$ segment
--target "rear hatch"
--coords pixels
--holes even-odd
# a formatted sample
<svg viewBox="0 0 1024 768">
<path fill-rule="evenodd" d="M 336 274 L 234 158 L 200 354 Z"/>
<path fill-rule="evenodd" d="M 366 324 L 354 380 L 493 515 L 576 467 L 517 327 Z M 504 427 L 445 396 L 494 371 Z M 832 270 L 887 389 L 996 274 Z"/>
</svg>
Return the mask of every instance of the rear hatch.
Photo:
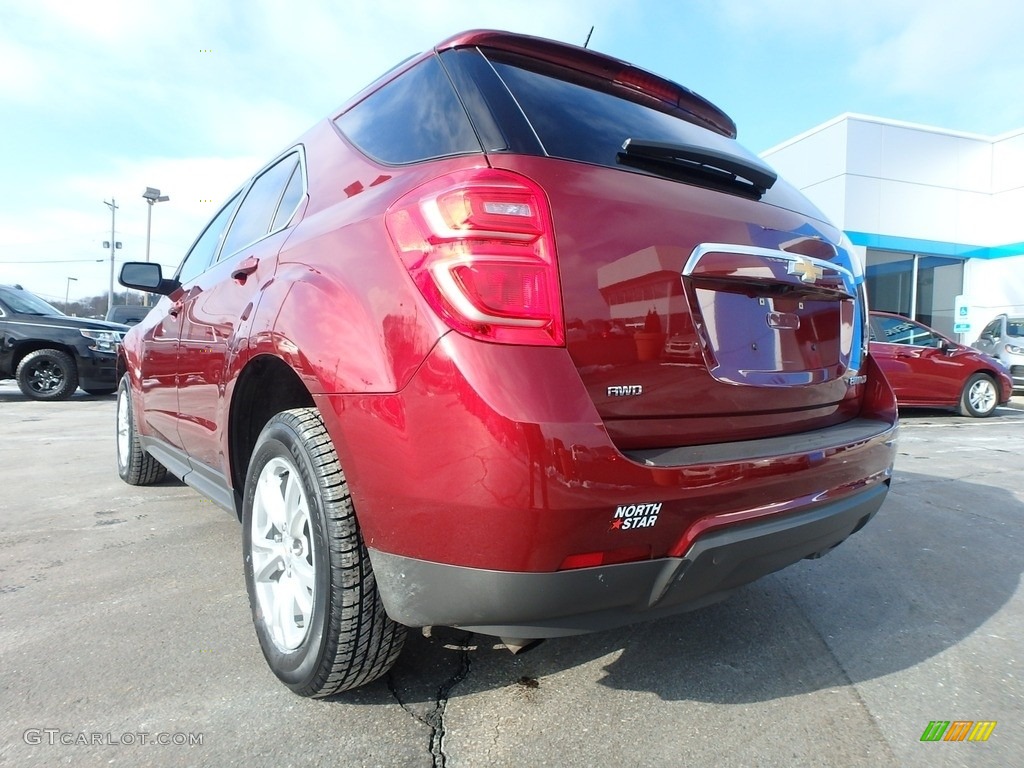
<svg viewBox="0 0 1024 768">
<path fill-rule="evenodd" d="M 734 140 L 732 122 L 707 102 L 678 86 L 627 66 L 616 75 L 614 61 L 572 49 L 556 63 L 493 47 L 479 51 L 501 83 L 482 86 L 492 114 L 503 114 L 501 139 L 492 139 L 490 165 L 520 173 L 536 181 L 548 196 L 554 226 L 568 350 L 612 438 L 623 449 L 688 445 L 766 437 L 824 427 L 858 415 L 863 338 L 857 271 L 848 252 L 837 245 L 840 235 L 804 198 Z M 515 105 L 500 103 L 505 88 Z M 529 133 L 522 135 L 521 114 Z"/>
</svg>

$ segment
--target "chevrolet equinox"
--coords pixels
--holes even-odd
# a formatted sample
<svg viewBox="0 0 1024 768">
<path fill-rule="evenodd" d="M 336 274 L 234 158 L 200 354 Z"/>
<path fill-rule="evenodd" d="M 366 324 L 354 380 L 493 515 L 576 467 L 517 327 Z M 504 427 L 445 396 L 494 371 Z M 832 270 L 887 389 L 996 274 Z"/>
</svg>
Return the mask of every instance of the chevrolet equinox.
<svg viewBox="0 0 1024 768">
<path fill-rule="evenodd" d="M 500 637 L 513 649 L 533 640 L 605 629 L 708 605 L 767 573 L 826 553 L 864 525 L 882 505 L 891 477 L 897 419 L 893 393 L 868 354 L 863 272 L 842 233 L 765 163 L 736 143 L 736 124 L 714 104 L 674 82 L 588 49 L 504 32 L 471 30 L 399 65 L 311 129 L 238 189 L 207 225 L 170 278 L 156 264 L 128 263 L 121 284 L 162 295 L 157 307 L 127 333 L 118 359 L 117 460 L 120 476 L 131 485 L 158 482 L 168 471 L 241 519 L 244 570 L 256 633 L 270 668 L 301 695 L 327 697 L 384 675 L 400 653 L 406 627 L 451 626 Z"/>
</svg>

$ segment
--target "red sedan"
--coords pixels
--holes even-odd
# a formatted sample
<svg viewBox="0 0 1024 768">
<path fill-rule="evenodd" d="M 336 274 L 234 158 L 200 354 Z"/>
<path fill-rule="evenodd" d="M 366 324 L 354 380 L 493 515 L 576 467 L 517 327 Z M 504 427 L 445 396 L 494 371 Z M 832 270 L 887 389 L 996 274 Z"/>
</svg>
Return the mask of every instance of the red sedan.
<svg viewBox="0 0 1024 768">
<path fill-rule="evenodd" d="M 957 409 L 963 416 L 984 417 L 991 415 L 998 405 L 1008 403 L 1012 394 L 1012 380 L 1002 364 L 988 355 L 950 340 L 927 326 L 899 315 L 881 312 L 871 312 L 871 354 L 884 372 L 897 397 L 900 406 L 921 407 L 945 407 Z"/>
</svg>

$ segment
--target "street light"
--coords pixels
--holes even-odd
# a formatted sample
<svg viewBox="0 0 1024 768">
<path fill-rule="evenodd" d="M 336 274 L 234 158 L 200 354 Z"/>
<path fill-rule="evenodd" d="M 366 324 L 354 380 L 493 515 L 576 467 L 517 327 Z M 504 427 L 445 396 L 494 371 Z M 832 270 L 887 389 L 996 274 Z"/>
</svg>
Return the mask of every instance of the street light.
<svg viewBox="0 0 1024 768">
<path fill-rule="evenodd" d="M 154 205 L 159 202 L 165 202 L 169 200 L 169 196 L 161 195 L 160 190 L 148 186 L 142 196 L 148 202 L 147 221 L 146 250 L 146 262 L 150 262 L 150 250 L 151 228 L 152 210 Z M 144 298 L 145 305 L 149 306 L 149 295 L 148 292 Z"/>
<path fill-rule="evenodd" d="M 150 245 L 151 225 L 152 209 L 155 203 L 168 201 L 170 196 L 161 195 L 160 190 L 148 186 L 142 196 L 148 202 L 147 228 L 146 251 L 146 261 L 150 262 Z"/>
<path fill-rule="evenodd" d="M 72 277 L 68 276 L 67 279 L 66 289 L 65 306 L 65 312 L 67 311 L 69 303 L 69 296 L 70 282 L 74 281 L 77 282 L 77 278 Z"/>
</svg>

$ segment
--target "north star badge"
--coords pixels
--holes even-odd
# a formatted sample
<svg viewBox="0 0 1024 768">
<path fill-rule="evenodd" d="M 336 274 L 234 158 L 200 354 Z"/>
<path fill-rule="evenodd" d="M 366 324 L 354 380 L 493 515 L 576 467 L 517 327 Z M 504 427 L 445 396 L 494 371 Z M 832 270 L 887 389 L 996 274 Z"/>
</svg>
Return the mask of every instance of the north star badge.
<svg viewBox="0 0 1024 768">
<path fill-rule="evenodd" d="M 648 503 L 619 505 L 616 510 L 611 521 L 610 530 L 628 530 L 651 527 L 655 525 L 662 507 L 662 502 Z"/>
</svg>

